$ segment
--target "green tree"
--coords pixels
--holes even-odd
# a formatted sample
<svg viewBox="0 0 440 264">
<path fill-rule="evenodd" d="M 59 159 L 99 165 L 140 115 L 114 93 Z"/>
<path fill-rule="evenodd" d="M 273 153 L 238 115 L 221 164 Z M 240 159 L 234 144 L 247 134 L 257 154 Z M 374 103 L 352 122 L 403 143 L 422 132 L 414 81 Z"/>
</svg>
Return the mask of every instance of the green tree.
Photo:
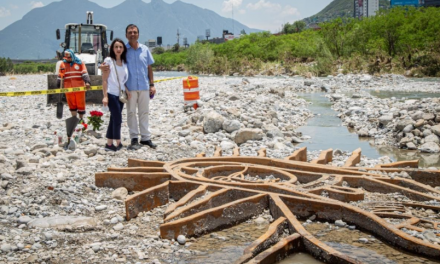
<svg viewBox="0 0 440 264">
<path fill-rule="evenodd" d="M 407 12 L 411 12 L 415 9 L 413 8 L 404 9 L 403 7 L 396 7 L 389 10 L 380 10 L 373 21 L 373 29 L 383 40 L 385 44 L 385 48 L 388 54 L 392 56 L 396 55 L 400 50 L 400 43 L 402 36 L 402 26 L 405 22 L 405 17 Z"/>
<path fill-rule="evenodd" d="M 341 19 L 342 18 L 338 18 L 330 22 L 321 25 L 321 31 L 323 38 L 331 52 L 339 58 L 346 54 L 346 47 L 348 40 L 347 36 L 348 36 L 354 24 L 352 20 L 347 22 Z"/>
<path fill-rule="evenodd" d="M 291 34 L 295 32 L 295 29 L 293 25 L 289 23 L 287 23 L 283 26 L 282 33 L 287 34 Z"/>
<path fill-rule="evenodd" d="M 297 33 L 301 32 L 305 29 L 306 25 L 306 23 L 304 21 L 300 20 L 299 21 L 295 21 L 293 24 L 293 26 L 295 29 Z"/>
</svg>

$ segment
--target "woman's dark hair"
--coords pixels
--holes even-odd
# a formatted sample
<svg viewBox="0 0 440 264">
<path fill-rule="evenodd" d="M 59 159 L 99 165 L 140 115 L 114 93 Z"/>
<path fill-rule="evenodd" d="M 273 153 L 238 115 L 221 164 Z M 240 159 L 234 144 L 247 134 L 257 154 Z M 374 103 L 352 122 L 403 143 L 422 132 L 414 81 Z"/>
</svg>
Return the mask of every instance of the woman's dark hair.
<svg viewBox="0 0 440 264">
<path fill-rule="evenodd" d="M 114 51 L 114 47 L 116 43 L 117 42 L 121 43 L 123 47 L 123 51 L 121 55 L 121 60 L 125 63 L 127 62 L 126 57 L 127 49 L 125 44 L 122 39 L 116 38 L 115 38 L 112 43 L 110 47 L 110 57 L 116 60 L 116 55 Z"/>
</svg>

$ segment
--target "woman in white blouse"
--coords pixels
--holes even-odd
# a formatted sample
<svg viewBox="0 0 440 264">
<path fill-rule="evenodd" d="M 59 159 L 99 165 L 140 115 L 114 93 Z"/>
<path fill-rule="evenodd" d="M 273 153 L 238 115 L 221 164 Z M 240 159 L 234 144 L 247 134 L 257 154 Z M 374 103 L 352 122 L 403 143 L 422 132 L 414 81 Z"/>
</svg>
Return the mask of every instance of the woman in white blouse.
<svg viewBox="0 0 440 264">
<path fill-rule="evenodd" d="M 131 97 L 130 92 L 126 89 L 125 84 L 128 78 L 128 71 L 126 57 L 127 49 L 124 43 L 121 39 L 116 38 L 112 43 L 110 47 L 110 57 L 108 57 L 103 61 L 110 67 L 110 71 L 103 71 L 102 75 L 103 85 L 103 91 L 104 97 L 102 102 L 104 106 L 108 106 L 111 114 L 110 116 L 110 120 L 106 135 L 107 141 L 105 148 L 106 151 L 119 151 L 123 146 L 121 142 L 121 131 L 123 103 L 119 99 L 119 90 L 126 91 L 128 99 Z"/>
</svg>

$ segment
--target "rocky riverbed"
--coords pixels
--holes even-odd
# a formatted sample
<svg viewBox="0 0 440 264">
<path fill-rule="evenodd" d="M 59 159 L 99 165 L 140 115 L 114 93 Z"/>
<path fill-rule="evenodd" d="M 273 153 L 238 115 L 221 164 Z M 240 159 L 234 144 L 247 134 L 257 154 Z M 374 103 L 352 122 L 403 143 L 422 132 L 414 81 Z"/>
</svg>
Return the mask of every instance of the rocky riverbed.
<svg viewBox="0 0 440 264">
<path fill-rule="evenodd" d="M 154 141 L 159 147 L 155 150 L 145 147 L 135 151 L 124 149 L 115 153 L 104 151 L 106 125 L 108 121 L 108 113 L 104 114 L 105 126 L 97 133 L 87 133 L 82 136 L 75 150 L 65 151 L 55 143 L 53 133 L 65 134 L 64 121 L 56 119 L 54 106 L 47 106 L 45 96 L 22 97 L 0 97 L 0 174 L 1 178 L 0 199 L 0 263 L 34 262 L 39 263 L 108 263 L 112 262 L 131 263 L 174 263 L 198 253 L 190 248 L 193 238 L 183 243 L 161 239 L 158 234 L 159 226 L 163 221 L 164 206 L 143 214 L 128 222 L 124 220 L 125 210 L 123 201 L 128 193 L 123 189 L 96 188 L 94 184 L 94 173 L 105 171 L 109 166 L 126 167 L 128 158 L 169 161 L 185 157 L 192 157 L 201 152 L 211 156 L 218 145 L 223 149 L 223 155 L 231 155 L 234 147 L 240 146 L 241 156 L 256 156 L 259 149 L 265 147 L 269 157 L 282 158 L 291 154 L 303 135 L 295 132 L 296 128 L 303 125 L 313 114 L 307 108 L 308 102 L 295 96 L 297 92 L 327 90 L 333 98 L 341 91 L 353 91 L 360 96 L 354 98 L 342 95 L 336 100 L 335 109 L 341 109 L 341 118 L 350 119 L 359 132 L 366 126 L 369 132 L 383 115 L 393 115 L 394 119 L 371 135 L 385 141 L 389 137 L 394 137 L 396 118 L 415 121 L 410 123 L 414 128 L 410 130 L 406 126 L 399 132 L 404 137 L 420 138 L 420 144 L 426 144 L 425 131 L 431 130 L 431 135 L 435 135 L 437 106 L 434 99 L 426 99 L 424 104 L 409 104 L 390 99 L 383 101 L 365 94 L 362 89 L 384 89 L 410 85 L 400 76 L 377 77 L 340 75 L 336 77 L 320 79 L 282 78 L 228 78 L 218 77 L 200 78 L 199 84 L 201 91 L 200 109 L 194 110 L 184 109 L 181 80 L 176 80 L 157 84 L 158 93 L 151 103 L 150 122 Z M 0 76 L 0 91 L 21 91 L 46 89 L 46 75 Z M 351 154 L 336 150 L 333 165 L 342 165 Z M 129 143 L 126 115 L 124 110 L 122 134 L 125 147 Z M 387 157 L 376 160 L 362 159 L 361 164 L 370 166 L 391 161 Z M 434 91 L 440 88 L 438 84 L 428 83 L 423 86 Z M 417 121 L 413 117 L 418 110 L 435 117 L 424 119 L 424 114 L 417 114 Z M 351 107 L 361 107 L 364 111 L 352 110 L 351 116 L 345 113 Z M 102 109 L 97 105 L 87 105 L 87 111 Z M 316 158 L 320 152 L 309 152 L 308 160 Z M 423 120 L 422 126 L 415 126 L 419 118 Z M 67 105 L 64 111 L 65 118 L 69 115 Z M 413 131 L 417 129 L 421 132 L 416 135 Z"/>
<path fill-rule="evenodd" d="M 368 75 L 360 76 L 341 76 L 331 78 L 321 86 L 331 93 L 328 97 L 334 102 L 333 109 L 337 111 L 345 126 L 353 128 L 360 137 L 368 137 L 373 138 L 376 145 L 391 145 L 402 149 L 415 150 L 426 153 L 440 153 L 439 143 L 440 129 L 440 98 L 436 97 L 432 98 L 410 99 L 392 97 L 388 98 L 379 98 L 370 94 L 370 90 L 379 91 L 413 93 L 421 92 L 426 93 L 440 93 L 440 81 L 411 81 L 404 77 L 393 75 L 378 77 L 373 77 Z"/>
</svg>

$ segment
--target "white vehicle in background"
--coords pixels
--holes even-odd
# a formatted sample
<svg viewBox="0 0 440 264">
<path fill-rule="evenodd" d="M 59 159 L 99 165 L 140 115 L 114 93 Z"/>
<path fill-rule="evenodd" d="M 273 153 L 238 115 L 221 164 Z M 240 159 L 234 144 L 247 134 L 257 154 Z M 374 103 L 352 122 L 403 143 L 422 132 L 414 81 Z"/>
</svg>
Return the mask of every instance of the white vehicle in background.
<svg viewBox="0 0 440 264">
<path fill-rule="evenodd" d="M 56 89 L 56 76 L 63 58 L 63 54 L 66 49 L 72 50 L 78 58 L 80 58 L 85 64 L 93 86 L 102 85 L 101 74 L 99 66 L 109 54 L 109 45 L 107 41 L 107 32 L 110 32 L 110 41 L 113 40 L 113 30 L 107 30 L 106 26 L 102 24 L 93 24 L 93 12 L 87 10 L 87 24 L 77 23 L 69 23 L 65 25 L 65 40 L 59 45 L 63 48 L 63 52 L 57 51 L 57 59 L 59 59 L 56 65 L 56 69 L 55 76 L 52 75 L 48 75 L 48 89 Z M 86 100 L 89 102 L 100 103 L 102 99 L 102 92 L 98 91 L 89 91 Z M 56 101 L 56 97 L 52 95 L 48 95 L 47 104 L 53 103 Z M 56 38 L 61 40 L 61 29 L 56 29 Z"/>
</svg>

